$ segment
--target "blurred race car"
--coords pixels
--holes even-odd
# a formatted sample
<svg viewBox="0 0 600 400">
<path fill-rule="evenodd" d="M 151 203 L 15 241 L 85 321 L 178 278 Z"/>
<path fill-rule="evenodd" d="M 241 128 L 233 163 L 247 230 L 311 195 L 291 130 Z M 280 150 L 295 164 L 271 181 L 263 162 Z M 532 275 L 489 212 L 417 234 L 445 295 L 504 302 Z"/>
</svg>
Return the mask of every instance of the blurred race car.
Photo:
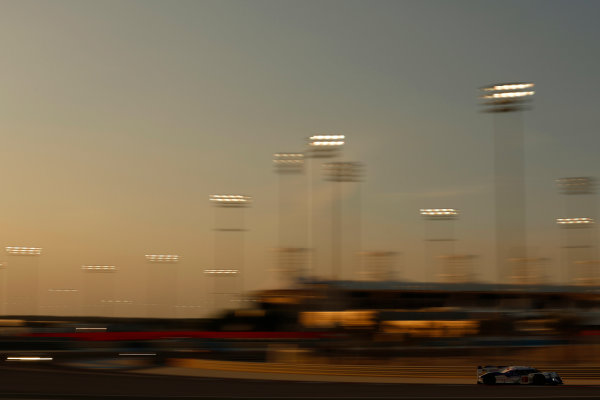
<svg viewBox="0 0 600 400">
<path fill-rule="evenodd" d="M 489 385 L 498 384 L 522 384 L 545 385 L 554 385 L 563 384 L 561 377 L 555 372 L 541 372 L 534 368 L 526 366 L 477 366 L 477 383 Z"/>
</svg>

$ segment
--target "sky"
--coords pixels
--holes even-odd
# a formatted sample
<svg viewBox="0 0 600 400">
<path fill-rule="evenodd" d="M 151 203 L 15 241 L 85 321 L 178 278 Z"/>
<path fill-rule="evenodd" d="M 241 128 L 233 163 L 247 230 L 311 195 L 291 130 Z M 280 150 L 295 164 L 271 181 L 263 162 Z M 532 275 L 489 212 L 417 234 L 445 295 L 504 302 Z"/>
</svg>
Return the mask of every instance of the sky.
<svg viewBox="0 0 600 400">
<path fill-rule="evenodd" d="M 244 210 L 244 286 L 248 291 L 280 285 L 273 271 L 273 249 L 278 243 L 278 180 L 271 163 L 272 153 L 305 151 L 307 137 L 316 134 L 345 134 L 347 139 L 341 159 L 364 163 L 363 183 L 343 190 L 344 220 L 359 221 L 359 229 L 346 234 L 358 238 L 361 250 L 382 250 L 398 252 L 397 277 L 427 281 L 425 248 L 426 224 L 417 213 L 420 207 L 452 207 L 460 209 L 460 218 L 453 223 L 457 253 L 477 255 L 478 280 L 494 281 L 494 249 L 493 116 L 482 112 L 477 89 L 490 83 L 524 81 L 537 84 L 532 109 L 524 113 L 528 243 L 531 255 L 549 258 L 546 265 L 549 281 L 561 282 L 560 234 L 554 219 L 564 214 L 564 200 L 558 193 L 554 179 L 564 176 L 598 176 L 597 95 L 600 91 L 597 15 L 600 5 L 592 1 L 283 1 L 279 0 L 211 1 L 67 1 L 2 0 L 0 18 L 0 114 L 1 148 L 0 245 L 44 247 L 38 262 L 41 305 L 49 305 L 48 288 L 83 288 L 81 265 L 117 265 L 115 297 L 144 302 L 145 254 L 179 254 L 177 294 L 179 305 L 202 305 L 211 285 L 203 271 L 215 264 L 214 210 L 207 197 L 216 193 L 243 193 L 253 197 L 252 206 Z M 314 182 L 315 215 L 326 218 L 331 199 L 328 184 Z M 326 268 L 328 241 L 320 241 L 320 268 Z M 3 255 L 9 276 L 12 257 Z"/>
</svg>

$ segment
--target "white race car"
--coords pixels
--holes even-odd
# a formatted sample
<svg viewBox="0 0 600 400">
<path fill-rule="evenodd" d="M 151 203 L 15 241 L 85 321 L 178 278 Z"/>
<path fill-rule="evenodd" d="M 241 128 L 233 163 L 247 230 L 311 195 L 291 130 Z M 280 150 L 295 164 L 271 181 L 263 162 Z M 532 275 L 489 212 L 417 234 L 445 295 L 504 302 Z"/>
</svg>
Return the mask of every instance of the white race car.
<svg viewBox="0 0 600 400">
<path fill-rule="evenodd" d="M 555 372 L 541 372 L 534 368 L 526 366 L 477 366 L 477 383 L 489 385 L 498 384 L 522 384 L 545 385 L 554 385 L 563 384 L 561 377 Z"/>
</svg>

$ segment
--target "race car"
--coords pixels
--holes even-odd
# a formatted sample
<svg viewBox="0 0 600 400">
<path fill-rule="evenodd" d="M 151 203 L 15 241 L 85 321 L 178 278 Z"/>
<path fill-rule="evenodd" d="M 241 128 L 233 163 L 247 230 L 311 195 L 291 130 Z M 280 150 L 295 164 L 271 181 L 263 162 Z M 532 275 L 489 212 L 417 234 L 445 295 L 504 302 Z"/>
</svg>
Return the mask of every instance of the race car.
<svg viewBox="0 0 600 400">
<path fill-rule="evenodd" d="M 522 384 L 545 385 L 554 385 L 563 384 L 561 377 L 555 372 L 541 372 L 534 368 L 526 366 L 477 366 L 477 383 L 489 385 L 498 384 Z"/>
</svg>

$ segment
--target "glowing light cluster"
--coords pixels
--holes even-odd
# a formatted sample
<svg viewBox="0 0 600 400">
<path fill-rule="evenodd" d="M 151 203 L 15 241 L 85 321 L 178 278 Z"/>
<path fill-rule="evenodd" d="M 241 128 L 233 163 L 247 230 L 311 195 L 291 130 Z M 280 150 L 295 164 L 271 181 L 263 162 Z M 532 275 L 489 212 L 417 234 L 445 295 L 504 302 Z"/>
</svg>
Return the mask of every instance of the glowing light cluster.
<svg viewBox="0 0 600 400">
<path fill-rule="evenodd" d="M 298 159 L 303 160 L 304 158 L 304 154 L 302 153 L 275 153 L 273 158 L 280 160 L 294 160 Z"/>
<path fill-rule="evenodd" d="M 557 218 L 556 223 L 562 225 L 567 225 L 576 224 L 580 225 L 584 224 L 593 224 L 594 220 L 591 218 L 582 217 L 580 218 Z"/>
<path fill-rule="evenodd" d="M 326 179 L 331 181 L 346 182 L 351 182 L 360 180 L 362 173 L 362 164 L 359 162 L 341 162 L 331 162 L 323 164 L 324 174 Z"/>
<path fill-rule="evenodd" d="M 315 135 L 310 137 L 311 140 L 336 140 L 345 139 L 345 136 L 343 135 Z"/>
<path fill-rule="evenodd" d="M 314 146 L 337 147 L 341 146 L 345 144 L 345 135 L 316 135 L 309 137 L 309 146 Z"/>
<path fill-rule="evenodd" d="M 106 265 L 85 265 L 80 268 L 85 271 L 96 272 L 114 272 L 117 270 L 116 266 Z"/>
<path fill-rule="evenodd" d="M 28 247 L 6 247 L 5 249 L 8 254 L 13 255 L 40 255 L 42 252 L 42 248 Z"/>
<path fill-rule="evenodd" d="M 6 361 L 51 361 L 54 359 L 51 357 L 40 357 L 28 356 L 26 357 L 6 357 Z"/>
<path fill-rule="evenodd" d="M 457 216 L 459 212 L 455 209 L 451 208 L 435 208 L 433 209 L 420 209 L 420 215 L 429 216 Z"/>
<path fill-rule="evenodd" d="M 304 154 L 300 153 L 275 153 L 273 156 L 273 163 L 276 167 L 283 168 L 298 168 L 304 166 Z"/>
<path fill-rule="evenodd" d="M 340 146 L 345 144 L 345 142 L 343 141 L 315 141 L 310 143 L 311 146 Z"/>
<path fill-rule="evenodd" d="M 531 96 L 535 94 L 535 92 L 533 91 L 522 91 L 520 92 L 510 92 L 494 93 L 490 95 L 483 96 L 484 99 L 490 99 L 509 98 L 513 98 Z"/>
<path fill-rule="evenodd" d="M 102 303 L 119 304 L 131 304 L 134 302 L 130 300 L 121 300 L 107 299 L 103 299 L 99 301 Z"/>
<path fill-rule="evenodd" d="M 251 201 L 251 197 L 243 195 L 210 195 L 209 200 L 214 204 L 222 206 L 244 206 L 248 205 Z"/>
<path fill-rule="evenodd" d="M 209 274 L 229 274 L 229 275 L 233 274 L 237 274 L 239 271 L 236 269 L 206 269 L 204 272 L 204 273 Z"/>
<path fill-rule="evenodd" d="M 534 83 L 505 83 L 503 84 L 497 84 L 487 87 L 481 88 L 481 90 L 488 93 L 480 97 L 484 100 L 484 105 L 491 106 L 487 111 L 490 112 L 508 112 L 520 110 L 525 108 L 524 103 L 536 92 L 532 90 L 524 90 L 534 88 Z"/>
<path fill-rule="evenodd" d="M 148 255 L 145 255 L 146 259 L 150 262 L 161 263 L 173 263 L 178 262 L 180 257 L 179 255 L 161 254 L 152 254 Z"/>
<path fill-rule="evenodd" d="M 483 88 L 484 91 L 492 91 L 513 90 L 518 90 L 530 88 L 534 86 L 534 84 L 532 83 L 515 83 L 513 84 L 505 84 L 495 85 L 491 87 Z"/>
</svg>

